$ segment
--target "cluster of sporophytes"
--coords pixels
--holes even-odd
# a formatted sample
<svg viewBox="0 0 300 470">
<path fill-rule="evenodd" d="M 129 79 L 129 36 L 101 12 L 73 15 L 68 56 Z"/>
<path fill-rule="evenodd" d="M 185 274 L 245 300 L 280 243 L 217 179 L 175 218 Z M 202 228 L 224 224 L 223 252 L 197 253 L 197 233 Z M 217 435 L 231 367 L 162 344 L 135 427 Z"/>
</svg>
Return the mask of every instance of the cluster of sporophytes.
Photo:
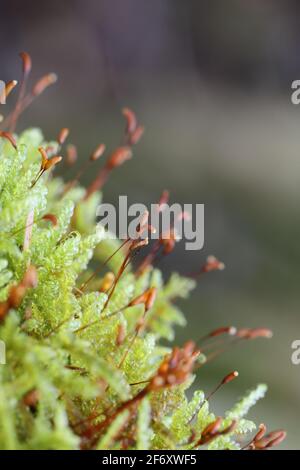
<svg viewBox="0 0 300 470">
<path fill-rule="evenodd" d="M 56 80 L 53 73 L 41 78 L 29 92 L 25 91 L 31 64 L 29 55 L 22 52 L 23 74 L 15 107 L 1 123 L 0 143 L 0 338 L 6 345 L 6 364 L 0 366 L 0 449 L 267 449 L 281 442 L 285 436 L 284 430 L 267 433 L 264 425 L 257 426 L 245 418 L 250 407 L 265 394 L 266 385 L 259 385 L 222 416 L 215 416 L 209 407 L 209 400 L 214 392 L 237 377 L 237 371 L 230 372 L 208 396 L 197 390 L 189 400 L 186 392 L 192 385 L 197 371 L 231 344 L 260 337 L 270 337 L 270 331 L 262 328 L 238 330 L 232 327 L 219 328 L 203 337 L 197 344 L 191 341 L 180 347 L 166 347 L 161 344 L 174 339 L 173 326 L 185 324 L 185 318 L 175 305 L 176 298 L 187 296 L 196 283 L 194 279 L 174 274 L 165 282 L 155 263 L 158 252 L 164 255 L 174 249 L 175 239 L 171 226 L 169 239 L 158 239 L 147 256 L 142 252 L 147 240 L 141 234 L 150 229 L 146 213 L 138 228 L 136 238 L 121 242 L 111 239 L 105 230 L 96 230 L 95 215 L 101 200 L 101 190 L 113 169 L 120 166 L 129 158 L 143 131 L 131 109 L 122 110 L 126 121 L 124 145 L 115 149 L 105 160 L 103 143 L 91 155 L 89 161 L 100 169 L 95 181 L 86 190 L 78 184 L 82 170 L 73 181 L 67 183 L 53 174 L 62 159 L 68 164 L 75 163 L 76 146 L 64 144 L 69 132 L 63 128 L 55 141 L 47 142 L 39 129 L 29 129 L 17 135 L 15 129 L 19 116 L 31 102 Z M 200 273 L 222 268 L 222 263 L 210 256 Z M 6 99 L 17 84 L 13 80 L 5 86 Z M 163 193 L 161 201 L 166 201 L 167 194 Z M 135 257 L 137 269 L 131 266 Z"/>
</svg>

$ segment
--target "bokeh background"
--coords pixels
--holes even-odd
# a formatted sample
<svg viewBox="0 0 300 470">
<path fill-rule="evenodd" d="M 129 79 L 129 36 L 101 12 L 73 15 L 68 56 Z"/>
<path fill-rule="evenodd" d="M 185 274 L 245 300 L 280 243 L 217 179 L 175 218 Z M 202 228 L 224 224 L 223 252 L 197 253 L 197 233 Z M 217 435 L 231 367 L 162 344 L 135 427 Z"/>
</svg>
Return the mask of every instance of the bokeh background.
<svg viewBox="0 0 300 470">
<path fill-rule="evenodd" d="M 238 396 L 256 383 L 265 382 L 269 385 L 269 393 L 250 415 L 259 422 L 264 420 L 270 428 L 284 427 L 289 433 L 284 447 L 300 449 L 299 420 L 300 367 L 291 364 L 291 342 L 299 338 L 300 228 L 300 108 L 291 104 L 291 82 L 300 78 L 300 5 L 297 0 L 188 0 L 52 0 L 48 2 L 29 0 L 25 2 L 11 0 L 0 5 L 0 79 L 7 81 L 21 75 L 17 53 L 25 49 L 33 57 L 35 78 L 54 70 L 59 76 L 59 82 L 23 116 L 21 127 L 40 124 L 50 139 L 63 125 L 71 128 L 71 139 L 78 147 L 81 161 L 101 141 L 110 148 L 119 143 L 124 124 L 119 110 L 126 104 L 132 107 L 146 127 L 146 134 L 136 149 L 134 159 L 114 174 L 105 192 L 106 202 L 117 202 L 118 194 L 127 194 L 131 202 L 155 203 L 164 187 L 170 190 L 173 202 L 205 203 L 205 248 L 200 252 L 185 252 L 183 242 L 161 266 L 166 274 L 175 269 L 182 273 L 199 269 L 208 254 L 214 254 L 225 262 L 227 270 L 202 277 L 195 294 L 183 304 L 189 323 L 185 330 L 178 330 L 178 342 L 198 336 L 215 327 L 230 324 L 238 326 L 268 326 L 274 330 L 274 338 L 270 341 L 256 340 L 227 353 L 199 372 L 198 384 L 207 392 L 227 373 L 235 369 L 240 370 L 240 378 L 223 389 L 213 401 L 218 413 L 230 407 Z M 86 174 L 85 182 L 91 181 L 93 174 Z"/>
</svg>

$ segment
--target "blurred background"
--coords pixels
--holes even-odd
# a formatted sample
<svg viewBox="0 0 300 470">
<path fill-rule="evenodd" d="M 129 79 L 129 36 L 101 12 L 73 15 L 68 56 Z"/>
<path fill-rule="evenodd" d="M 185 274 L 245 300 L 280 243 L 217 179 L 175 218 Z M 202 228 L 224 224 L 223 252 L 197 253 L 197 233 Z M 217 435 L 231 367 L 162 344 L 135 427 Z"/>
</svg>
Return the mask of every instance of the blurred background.
<svg viewBox="0 0 300 470">
<path fill-rule="evenodd" d="M 217 326 L 232 325 L 239 327 L 268 326 L 275 332 L 272 341 L 259 340 L 241 345 L 199 371 L 197 384 L 207 392 L 226 374 L 235 369 L 240 371 L 240 378 L 223 389 L 213 401 L 218 413 L 231 406 L 244 391 L 262 381 L 269 385 L 268 395 L 249 415 L 258 422 L 264 421 L 271 428 L 284 427 L 288 432 L 285 448 L 300 449 L 299 420 L 300 367 L 291 364 L 291 341 L 299 339 L 300 227 L 300 108 L 291 104 L 291 82 L 300 78 L 300 3 L 295 0 L 226 0 L 150 0 L 62 0 L 11 2 L 2 3 L 0 13 L 0 79 L 7 81 L 20 76 L 19 51 L 27 50 L 34 61 L 33 76 L 37 78 L 54 70 L 59 76 L 59 82 L 27 111 L 20 127 L 40 125 L 48 138 L 53 138 L 63 125 L 71 128 L 70 140 L 78 146 L 80 159 L 85 159 L 98 143 L 105 142 L 110 149 L 119 142 L 125 125 L 119 110 L 126 105 L 132 107 L 146 128 L 145 136 L 135 150 L 135 158 L 115 173 L 105 191 L 105 202 L 117 202 L 119 194 L 128 194 L 130 202 L 156 203 L 163 188 L 170 189 L 172 202 L 205 204 L 205 246 L 201 252 L 184 251 L 184 242 L 162 264 L 166 277 L 172 269 L 184 274 L 199 269 L 208 254 L 213 254 L 226 263 L 226 270 L 203 276 L 192 297 L 182 305 L 189 321 L 187 328 L 178 331 L 177 342 L 198 337 Z M 94 177 L 91 172 L 85 176 L 85 184 Z M 72 178 L 73 170 L 65 176 Z"/>
</svg>

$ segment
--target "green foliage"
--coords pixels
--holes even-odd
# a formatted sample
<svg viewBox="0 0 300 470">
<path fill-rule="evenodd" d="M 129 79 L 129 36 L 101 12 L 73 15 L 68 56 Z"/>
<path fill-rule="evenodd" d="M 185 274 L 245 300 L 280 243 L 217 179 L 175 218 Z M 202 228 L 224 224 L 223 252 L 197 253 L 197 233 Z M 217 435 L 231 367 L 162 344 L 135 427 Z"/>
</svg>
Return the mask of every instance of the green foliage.
<svg viewBox="0 0 300 470">
<path fill-rule="evenodd" d="M 141 402 L 139 409 L 137 424 L 137 444 L 136 446 L 137 450 L 148 450 L 150 446 L 152 436 L 151 421 L 151 406 L 149 401 L 147 397 Z"/>
<path fill-rule="evenodd" d="M 96 207 L 102 201 L 99 192 L 84 202 L 85 190 L 77 185 L 67 191 L 63 181 L 46 172 L 34 186 L 31 185 L 40 167 L 39 145 L 47 146 L 39 129 L 29 129 L 18 137 L 18 152 L 2 138 L 0 144 L 0 303 L 7 300 L 12 287 L 20 283 L 29 264 L 36 266 L 38 277 L 37 287 L 27 290 L 20 305 L 16 309 L 11 308 L 0 325 L 0 339 L 6 343 L 7 364 L 0 367 L 0 449 L 76 449 L 80 448 L 185 449 L 195 447 L 205 427 L 216 419 L 202 391 L 195 391 L 192 400 L 187 400 L 186 389 L 192 385 L 193 377 L 186 383 L 148 394 L 132 406 L 123 406 L 140 393 L 150 378 L 154 376 L 163 359 L 170 349 L 162 345 L 161 340 L 173 340 L 175 325 L 185 325 L 185 317 L 173 303 L 176 297 L 187 297 L 195 282 L 174 273 L 165 285 L 160 270 L 149 268 L 139 278 L 135 276 L 129 267 L 118 283 L 113 296 L 107 304 L 107 294 L 99 291 L 105 272 L 98 276 L 81 292 L 81 285 L 94 271 L 88 266 L 93 257 L 94 266 L 100 266 L 120 245 L 119 241 L 112 240 L 101 230 L 95 230 Z M 264 386 L 260 386 L 228 412 L 224 420 L 223 429 L 234 419 L 239 420 L 236 430 L 230 434 L 218 437 L 209 444 L 211 449 L 239 448 L 237 436 L 255 430 L 255 425 L 243 418 L 249 409 L 265 392 Z M 144 313 L 144 305 L 128 306 L 130 301 L 150 287 L 158 288 L 157 300 L 145 317 L 145 325 L 140 334 L 136 335 L 137 327 Z M 107 264 L 106 269 L 117 273 L 124 256 L 120 250 Z M 24 250 L 24 238 L 28 231 L 26 227 L 29 214 L 33 215 L 29 246 Z M 47 212 L 56 216 L 57 224 L 42 219 Z M 110 410 L 120 410 L 114 417 Z M 119 340 L 120 331 L 123 331 L 123 341 Z M 32 393 L 36 400 L 29 399 Z"/>
<path fill-rule="evenodd" d="M 228 418 L 233 419 L 240 419 L 244 417 L 248 413 L 249 409 L 255 405 L 258 400 L 262 399 L 265 395 L 267 388 L 265 384 L 260 384 L 253 390 L 252 390 L 235 405 L 227 414 Z"/>
</svg>

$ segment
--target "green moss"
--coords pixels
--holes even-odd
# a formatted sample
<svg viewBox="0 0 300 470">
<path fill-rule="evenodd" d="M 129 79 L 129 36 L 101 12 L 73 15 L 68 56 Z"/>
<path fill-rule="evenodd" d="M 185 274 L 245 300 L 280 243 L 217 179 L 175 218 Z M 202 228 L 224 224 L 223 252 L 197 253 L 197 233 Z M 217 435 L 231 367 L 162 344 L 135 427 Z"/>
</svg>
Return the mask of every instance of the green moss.
<svg viewBox="0 0 300 470">
<path fill-rule="evenodd" d="M 162 345 L 161 340 L 174 340 L 174 325 L 185 325 L 185 317 L 174 304 L 175 297 L 187 297 L 195 282 L 175 274 L 165 283 L 159 270 L 151 268 L 136 278 L 129 268 L 120 280 L 111 299 L 107 304 L 107 294 L 98 291 L 103 279 L 97 275 L 82 293 L 79 288 L 92 272 L 88 266 L 93 257 L 98 266 L 115 251 L 118 242 L 108 239 L 105 233 L 95 230 L 95 210 L 102 196 L 97 192 L 84 202 L 85 190 L 77 185 L 66 192 L 63 181 L 46 171 L 33 187 L 32 184 L 40 168 L 39 146 L 48 146 L 39 129 L 29 129 L 17 137 L 18 151 L 2 138 L 0 142 L 0 298 L 2 309 L 2 320 L 0 326 L 0 339 L 6 343 L 6 365 L 0 366 L 0 449 L 72 449 L 85 448 L 180 449 L 193 448 L 199 441 L 204 428 L 216 419 L 201 391 L 196 391 L 189 402 L 185 390 L 192 385 L 193 375 L 188 380 L 157 391 L 149 391 L 142 397 L 146 381 L 155 375 L 160 365 L 170 350 Z M 239 420 L 237 429 L 225 435 L 219 435 L 208 445 L 212 448 L 239 448 L 238 439 L 241 434 L 254 431 L 255 425 L 242 417 L 264 392 L 262 385 L 226 415 L 221 429 L 225 429 L 235 418 Z M 26 290 L 19 305 L 15 309 L 5 303 L 10 298 L 12 286 L 19 286 L 29 265 L 35 266 L 38 277 L 37 285 Z M 129 302 L 150 287 L 159 289 L 154 305 L 147 313 L 145 328 L 135 337 L 137 325 L 144 313 L 144 305 L 128 306 Z M 120 250 L 106 265 L 106 269 L 116 273 L 124 257 Z M 28 245 L 24 250 L 24 240 L 29 213 L 34 217 Z M 47 212 L 56 216 L 57 224 L 42 218 Z"/>
</svg>

